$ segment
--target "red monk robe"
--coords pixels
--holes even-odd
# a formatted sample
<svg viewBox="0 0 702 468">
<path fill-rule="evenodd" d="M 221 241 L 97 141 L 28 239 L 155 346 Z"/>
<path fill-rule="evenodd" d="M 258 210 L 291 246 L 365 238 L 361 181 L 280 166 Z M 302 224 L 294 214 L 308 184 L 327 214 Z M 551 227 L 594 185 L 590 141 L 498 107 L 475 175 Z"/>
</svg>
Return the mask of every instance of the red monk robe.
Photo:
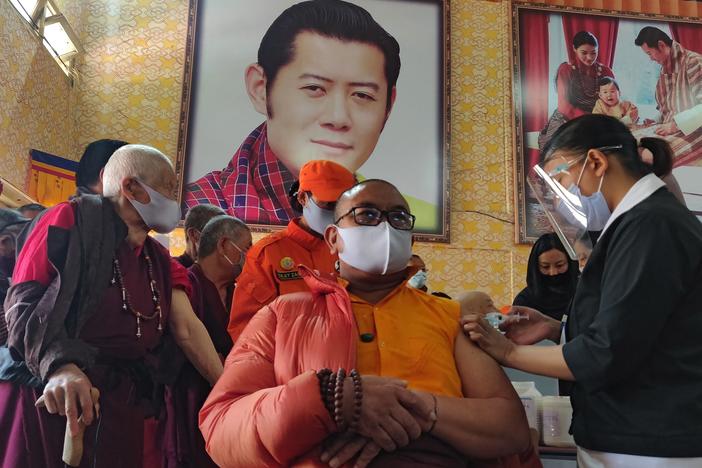
<svg viewBox="0 0 702 468">
<path fill-rule="evenodd" d="M 100 350 L 95 366 L 84 370 L 93 385 L 100 390 L 100 418 L 86 429 L 84 437 L 84 452 L 80 467 L 142 467 L 145 410 L 144 403 L 149 389 L 144 387 L 145 379 L 138 375 L 139 365 L 154 355 L 148 354 L 161 342 L 162 332 L 158 330 L 158 320 L 141 321 L 141 337 L 137 338 L 135 316 L 122 310 L 121 288 L 118 282 L 107 286 L 98 312 L 91 316 L 81 330 L 79 338 Z M 65 467 L 61 459 L 66 420 L 63 416 L 50 414 L 43 408 L 35 408 L 35 402 L 42 393 L 42 389 L 8 382 L 0 382 L 0 467 L 40 468 Z M 149 285 L 149 272 L 142 250 L 150 256 L 163 315 L 161 322 L 166 328 L 170 306 L 172 287 L 190 290 L 186 272 L 179 264 L 172 261 L 164 248 L 148 236 L 143 247 L 133 250 L 125 240 L 120 243 L 115 253 L 121 269 L 123 282 L 134 310 L 153 311 L 152 294 Z M 31 233 L 17 261 L 13 284 L 35 281 L 46 287 L 57 273 L 48 260 L 46 241 L 50 225 L 69 230 L 75 223 L 74 207 L 69 203 L 61 203 L 46 213 Z"/>
<path fill-rule="evenodd" d="M 210 467 L 217 467 L 206 452 L 204 439 L 198 427 L 198 414 L 211 390 L 211 386 L 183 356 L 183 365 L 175 383 L 167 387 L 165 408 L 166 412 L 165 422 L 160 427 L 160 436 L 163 442 L 163 468 Z M 216 286 L 205 275 L 200 265 L 196 263 L 187 270 L 192 289 L 190 300 L 193 309 L 205 326 L 219 355 L 224 359 L 232 348 L 232 340 L 227 332 L 233 289 L 227 290 L 226 306 L 222 301 Z"/>
</svg>

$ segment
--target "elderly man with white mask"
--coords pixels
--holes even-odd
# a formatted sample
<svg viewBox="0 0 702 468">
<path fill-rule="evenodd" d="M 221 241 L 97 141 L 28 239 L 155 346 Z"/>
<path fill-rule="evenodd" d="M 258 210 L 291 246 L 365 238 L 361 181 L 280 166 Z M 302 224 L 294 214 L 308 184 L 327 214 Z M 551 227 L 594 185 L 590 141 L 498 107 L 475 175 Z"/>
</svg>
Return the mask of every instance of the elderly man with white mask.
<svg viewBox="0 0 702 468">
<path fill-rule="evenodd" d="M 8 346 L 0 356 L 0 432 L 0 466 L 45 467 L 63 466 L 61 444 L 65 427 L 74 436 L 85 426 L 83 463 L 102 467 L 142 465 L 144 418 L 148 416 L 153 394 L 158 347 L 168 329 L 198 371 L 213 385 L 223 370 L 206 329 L 193 312 L 184 289 L 190 288 L 184 269 L 172 261 L 167 251 L 147 235 L 150 230 L 167 233 L 176 226 L 180 214 L 176 200 L 176 177 L 170 161 L 156 149 L 140 145 L 126 145 L 115 152 L 103 171 L 104 197 L 89 194 L 51 208 L 33 228 L 20 253 L 6 303 Z M 99 412 L 94 402 L 99 390 Z"/>
</svg>

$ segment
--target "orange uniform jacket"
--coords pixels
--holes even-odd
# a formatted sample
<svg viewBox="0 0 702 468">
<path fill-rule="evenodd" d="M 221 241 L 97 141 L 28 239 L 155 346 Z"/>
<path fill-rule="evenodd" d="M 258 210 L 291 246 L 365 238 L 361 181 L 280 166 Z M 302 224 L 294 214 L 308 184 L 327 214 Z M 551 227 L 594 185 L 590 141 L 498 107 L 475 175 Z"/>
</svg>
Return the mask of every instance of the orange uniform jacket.
<svg viewBox="0 0 702 468">
<path fill-rule="evenodd" d="M 334 274 L 337 257 L 331 254 L 329 248 L 324 240 L 303 229 L 299 224 L 299 218 L 291 221 L 285 229 L 265 237 L 259 241 L 249 250 L 243 271 L 237 279 L 228 328 L 229 334 L 235 342 L 256 312 L 280 295 L 309 290 L 299 273 L 298 266 L 302 264 L 323 274 Z"/>
</svg>

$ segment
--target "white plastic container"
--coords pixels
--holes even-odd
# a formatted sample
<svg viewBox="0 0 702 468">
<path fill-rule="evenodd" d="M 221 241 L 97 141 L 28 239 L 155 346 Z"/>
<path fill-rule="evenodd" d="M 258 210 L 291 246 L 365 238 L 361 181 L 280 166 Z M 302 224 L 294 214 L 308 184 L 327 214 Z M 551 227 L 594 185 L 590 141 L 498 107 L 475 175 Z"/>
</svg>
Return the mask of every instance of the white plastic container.
<svg viewBox="0 0 702 468">
<path fill-rule="evenodd" d="M 547 396 L 540 399 L 543 414 L 542 419 L 542 432 L 545 445 L 557 447 L 575 447 L 575 443 L 572 436 L 569 433 L 572 417 L 572 408 L 569 397 L 565 396 Z"/>
<path fill-rule="evenodd" d="M 531 381 L 526 382 L 511 382 L 522 402 L 527 418 L 529 427 L 539 432 L 540 432 L 537 416 L 537 401 L 542 395 L 535 386 L 535 382 Z"/>
</svg>

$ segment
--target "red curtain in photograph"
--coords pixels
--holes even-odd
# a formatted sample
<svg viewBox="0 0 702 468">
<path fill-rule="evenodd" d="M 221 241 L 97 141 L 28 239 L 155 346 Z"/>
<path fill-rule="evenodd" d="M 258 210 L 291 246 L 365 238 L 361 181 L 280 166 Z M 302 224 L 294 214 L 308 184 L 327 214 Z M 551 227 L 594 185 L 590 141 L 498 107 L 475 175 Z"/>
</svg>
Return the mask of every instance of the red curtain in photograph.
<svg viewBox="0 0 702 468">
<path fill-rule="evenodd" d="M 598 41 L 599 45 L 598 61 L 611 68 L 613 64 L 615 52 L 619 21 L 618 18 L 591 15 L 571 14 L 563 14 L 563 28 L 569 60 L 572 64 L 576 58 L 572 45 L 572 40 L 575 34 L 581 31 L 588 31 L 595 35 Z"/>
<path fill-rule="evenodd" d="M 522 94 L 523 119 L 524 132 L 531 132 L 540 131 L 545 125 L 548 119 L 548 94 L 549 86 L 553 84 L 553 78 L 549 76 L 549 41 L 548 30 L 549 12 L 522 10 L 519 15 Z M 538 162 L 539 154 L 538 150 L 528 149 L 526 157 L 526 171 Z"/>
<path fill-rule="evenodd" d="M 674 40 L 682 45 L 686 49 L 702 54 L 702 26 L 695 24 L 686 24 L 674 22 L 670 22 L 670 27 Z"/>
</svg>

